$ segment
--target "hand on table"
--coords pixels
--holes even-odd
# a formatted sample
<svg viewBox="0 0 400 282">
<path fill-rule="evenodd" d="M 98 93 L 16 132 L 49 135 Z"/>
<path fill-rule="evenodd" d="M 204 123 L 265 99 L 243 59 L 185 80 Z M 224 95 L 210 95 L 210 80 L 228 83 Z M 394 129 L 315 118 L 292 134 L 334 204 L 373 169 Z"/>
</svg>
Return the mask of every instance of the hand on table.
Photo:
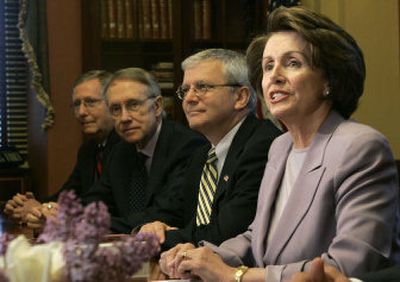
<svg viewBox="0 0 400 282">
<path fill-rule="evenodd" d="M 54 202 L 48 202 L 50 203 L 45 203 L 38 207 L 33 207 L 24 219 L 26 222 L 28 227 L 34 229 L 42 229 L 45 223 L 47 218 L 56 216 L 57 214 L 58 208 L 58 204 Z"/>
<path fill-rule="evenodd" d="M 27 210 L 31 207 L 36 206 L 40 206 L 40 204 L 37 200 L 36 201 L 32 192 L 28 192 L 24 194 L 17 193 L 11 200 L 7 201 L 6 205 L 5 206 L 4 213 L 8 215 L 13 219 L 17 220 L 21 220 L 26 216 Z"/>
<path fill-rule="evenodd" d="M 315 258 L 312 262 L 310 269 L 308 271 L 295 273 L 288 282 L 349 282 L 350 280 L 346 277 L 338 270 L 334 267 L 326 264 L 325 265 L 321 258 Z"/>
<path fill-rule="evenodd" d="M 175 262 L 175 266 L 177 277 L 186 279 L 193 278 L 200 278 L 201 281 L 231 281 L 237 268 L 231 267 L 224 263 L 221 257 L 217 254 L 213 252 L 210 248 L 206 247 L 200 247 L 195 249 L 189 249 L 185 251 L 181 251 L 177 257 L 179 257 Z"/>
<path fill-rule="evenodd" d="M 144 225 L 140 228 L 139 233 L 149 233 L 153 234 L 158 237 L 160 244 L 164 243 L 165 239 L 165 231 L 174 230 L 178 229 L 176 227 L 172 227 L 164 223 L 159 221 L 155 221 Z"/>
<path fill-rule="evenodd" d="M 195 245 L 188 243 L 184 244 L 179 244 L 167 251 L 163 252 L 160 256 L 159 265 L 160 265 L 160 269 L 171 278 L 179 278 L 177 271 L 177 267 L 182 259 L 183 259 L 183 254 L 189 250 L 194 249 L 195 249 Z"/>
</svg>

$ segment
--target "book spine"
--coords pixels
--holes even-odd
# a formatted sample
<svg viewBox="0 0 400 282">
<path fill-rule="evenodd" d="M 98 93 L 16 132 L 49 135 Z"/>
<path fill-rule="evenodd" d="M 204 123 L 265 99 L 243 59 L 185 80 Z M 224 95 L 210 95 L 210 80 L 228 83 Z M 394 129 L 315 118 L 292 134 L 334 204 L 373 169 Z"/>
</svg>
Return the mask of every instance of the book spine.
<svg viewBox="0 0 400 282">
<path fill-rule="evenodd" d="M 143 0 L 142 2 L 143 20 L 143 24 L 144 32 L 143 37 L 146 39 L 148 39 L 152 37 L 152 32 L 151 13 L 151 5 L 150 0 Z"/>
<path fill-rule="evenodd" d="M 145 0 L 136 0 L 136 5 L 138 12 L 138 26 L 139 38 L 143 39 L 144 37 L 144 29 L 143 12 L 143 1 Z"/>
<path fill-rule="evenodd" d="M 168 23 L 169 29 L 168 27 L 169 34 L 168 38 L 172 39 L 173 37 L 173 5 L 172 0 L 168 0 Z"/>
<path fill-rule="evenodd" d="M 108 17 L 107 0 L 101 0 L 100 3 L 100 10 L 101 34 L 101 38 L 105 39 L 108 38 L 108 26 L 109 28 Z"/>
<path fill-rule="evenodd" d="M 109 38 L 116 38 L 117 36 L 117 30 L 116 17 L 115 4 L 114 0 L 107 0 L 108 15 L 108 19 L 109 29 L 108 28 L 109 34 Z"/>
<path fill-rule="evenodd" d="M 203 39 L 211 39 L 211 0 L 203 0 L 203 12 L 202 16 L 203 18 L 202 22 L 203 22 L 202 34 Z"/>
<path fill-rule="evenodd" d="M 167 0 L 159 0 L 160 8 L 160 38 L 163 39 L 167 39 L 169 36 L 169 31 L 168 12 L 168 5 Z"/>
<path fill-rule="evenodd" d="M 152 30 L 152 38 L 155 39 L 159 39 L 160 37 L 160 5 L 159 0 L 151 0 L 151 12 Z"/>
<path fill-rule="evenodd" d="M 203 9 L 203 1 L 201 0 L 196 0 L 194 1 L 193 10 L 194 14 L 193 18 L 194 32 L 194 39 L 199 40 L 197 39 L 202 39 L 202 31 L 203 23 L 202 25 L 203 15 L 202 17 Z"/>
<path fill-rule="evenodd" d="M 121 39 L 124 38 L 126 38 L 126 33 L 125 14 L 125 7 L 124 0 L 116 0 L 116 4 L 117 20 L 117 37 Z"/>
<path fill-rule="evenodd" d="M 135 32 L 134 17 L 135 19 L 134 13 L 134 9 L 133 0 L 124 0 L 125 10 L 125 16 L 126 34 L 126 38 L 129 39 L 133 39 L 135 36 Z"/>
</svg>

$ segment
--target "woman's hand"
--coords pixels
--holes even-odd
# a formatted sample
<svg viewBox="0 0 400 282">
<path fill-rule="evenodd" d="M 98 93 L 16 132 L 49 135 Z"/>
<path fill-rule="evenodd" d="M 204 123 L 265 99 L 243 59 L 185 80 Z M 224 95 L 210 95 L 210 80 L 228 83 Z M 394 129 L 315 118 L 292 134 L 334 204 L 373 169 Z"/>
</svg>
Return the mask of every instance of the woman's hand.
<svg viewBox="0 0 400 282">
<path fill-rule="evenodd" d="M 309 270 L 305 272 L 299 272 L 294 274 L 288 282 L 350 282 L 348 278 L 338 271 L 335 267 L 325 264 L 320 258 L 313 259 L 313 261 Z"/>
<path fill-rule="evenodd" d="M 186 250 L 183 254 L 181 252 L 180 260 L 176 261 L 177 265 L 176 266 L 177 276 L 180 278 L 188 278 L 199 277 L 203 281 L 232 281 L 236 270 L 235 268 L 231 267 L 224 263 L 219 255 L 213 252 L 210 248 L 206 247 L 201 247 L 199 248 Z"/>
<path fill-rule="evenodd" d="M 167 251 L 162 253 L 160 257 L 159 263 L 161 270 L 171 278 L 178 278 L 177 273 L 177 267 L 182 259 L 183 259 L 183 256 L 188 250 L 195 249 L 195 245 L 188 243 L 184 244 L 179 244 Z"/>
</svg>

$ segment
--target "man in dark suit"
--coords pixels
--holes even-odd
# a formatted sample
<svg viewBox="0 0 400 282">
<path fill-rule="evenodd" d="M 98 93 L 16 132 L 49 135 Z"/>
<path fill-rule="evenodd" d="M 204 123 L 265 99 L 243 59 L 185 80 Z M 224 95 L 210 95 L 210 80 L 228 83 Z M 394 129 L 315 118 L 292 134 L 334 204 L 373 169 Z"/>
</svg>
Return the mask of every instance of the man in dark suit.
<svg viewBox="0 0 400 282">
<path fill-rule="evenodd" d="M 163 207 L 170 205 L 170 199 L 175 198 L 188 160 L 194 149 L 205 142 L 201 136 L 180 124 L 175 122 L 162 119 L 163 109 L 161 92 L 159 87 L 152 75 L 142 69 L 136 68 L 127 68 L 114 73 L 104 92 L 110 112 L 114 119 L 116 132 L 122 137 L 123 141 L 114 147 L 107 164 L 107 169 L 98 183 L 83 198 L 85 203 L 101 200 L 106 203 L 112 216 L 111 227 L 113 232 L 122 233 L 129 233 L 134 227 L 155 219 L 163 220 L 164 218 L 160 211 Z"/>
<path fill-rule="evenodd" d="M 191 128 L 200 132 L 211 142 L 196 151 L 188 167 L 182 189 L 181 204 L 177 204 L 175 208 L 181 207 L 181 221 L 177 224 L 171 219 L 164 222 L 158 221 L 146 224 L 139 231 L 156 233 L 165 250 L 179 243 L 191 243 L 187 245 L 179 245 L 168 252 L 172 256 L 180 249 L 195 245 L 201 240 L 206 240 L 217 244 L 246 230 L 254 217 L 256 208 L 257 196 L 267 157 L 268 149 L 272 141 L 281 132 L 269 121 L 262 121 L 255 118 L 253 114 L 256 98 L 255 94 L 248 80 L 248 73 L 245 59 L 243 55 L 233 51 L 222 49 L 210 49 L 198 53 L 186 59 L 182 64 L 184 75 L 182 86 L 177 91 L 178 96 L 183 102 L 183 108 Z M 212 173 L 208 175 L 209 157 L 214 151 L 216 156 L 215 167 L 210 169 Z"/>
<path fill-rule="evenodd" d="M 57 204 L 51 201 L 56 201 L 60 192 L 66 190 L 74 190 L 78 197 L 87 192 L 89 189 L 100 176 L 102 168 L 113 145 L 119 141 L 119 138 L 113 129 L 113 120 L 109 112 L 101 92 L 111 74 L 101 70 L 94 70 L 83 74 L 77 78 L 73 85 L 72 98 L 72 103 L 75 115 L 82 127 L 82 131 L 87 139 L 79 149 L 75 166 L 70 176 L 58 192 L 48 197 L 43 197 L 39 200 L 46 202 L 42 206 L 32 193 L 22 194 L 18 194 L 8 201 L 5 208 L 5 213 L 16 219 L 27 221 L 29 226 L 33 228 L 38 228 L 42 226 L 44 217 L 41 215 L 51 215 L 57 208 Z"/>
</svg>

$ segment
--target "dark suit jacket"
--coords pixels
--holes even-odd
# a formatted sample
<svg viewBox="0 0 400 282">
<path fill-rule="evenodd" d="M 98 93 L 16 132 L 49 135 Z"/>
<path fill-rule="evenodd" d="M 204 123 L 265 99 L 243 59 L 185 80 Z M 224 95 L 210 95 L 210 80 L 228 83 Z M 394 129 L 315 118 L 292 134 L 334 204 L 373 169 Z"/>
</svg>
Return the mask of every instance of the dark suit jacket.
<svg viewBox="0 0 400 282">
<path fill-rule="evenodd" d="M 400 266 L 396 266 L 388 268 L 387 268 L 380 271 L 372 272 L 367 273 L 359 276 L 358 278 L 362 280 L 364 282 L 399 282 L 400 280 Z"/>
<path fill-rule="evenodd" d="M 113 232 L 122 233 L 128 233 L 135 227 L 149 221 L 160 220 L 164 221 L 165 219 L 159 211 L 162 207 L 171 205 L 170 200 L 177 197 L 178 189 L 187 164 L 187 162 L 194 150 L 205 142 L 204 138 L 191 130 L 176 122 L 164 120 L 161 129 L 153 157 L 146 189 L 146 207 L 143 212 L 135 213 L 129 213 L 128 192 L 130 186 L 132 174 L 135 168 L 137 153 L 135 145 L 123 141 L 114 147 L 109 158 L 106 170 L 101 178 L 89 192 L 83 196 L 83 202 L 86 203 L 102 200 L 108 207 L 112 217 L 111 228 Z"/>
<path fill-rule="evenodd" d="M 234 137 L 230 147 L 222 169 L 213 203 L 210 224 L 197 227 L 195 223 L 199 186 L 202 170 L 207 158 L 207 153 L 210 148 L 209 144 L 197 150 L 187 170 L 183 187 L 182 201 L 181 205 L 183 217 L 181 223 L 185 227 L 178 230 L 166 232 L 166 240 L 162 248 L 167 249 L 179 243 L 190 242 L 195 244 L 201 240 L 211 241 L 217 244 L 246 230 L 254 217 L 256 209 L 258 191 L 267 159 L 268 150 L 271 143 L 281 132 L 269 121 L 263 121 L 256 119 L 253 115 L 249 115 L 245 120 Z"/>
<path fill-rule="evenodd" d="M 51 201 L 57 201 L 59 195 L 62 191 L 69 190 L 73 190 L 79 198 L 88 191 L 90 187 L 92 187 L 95 181 L 96 153 L 97 148 L 98 144 L 95 139 L 90 139 L 83 143 L 80 147 L 77 156 L 77 161 L 71 174 L 67 180 L 63 185 L 58 192 L 52 195 L 41 200 L 46 202 Z M 106 145 L 103 152 L 103 158 L 102 162 L 104 167 L 106 165 L 107 159 L 110 153 L 112 148 L 116 143 L 120 141 L 120 138 L 114 129 L 110 134 L 107 140 Z"/>
</svg>

